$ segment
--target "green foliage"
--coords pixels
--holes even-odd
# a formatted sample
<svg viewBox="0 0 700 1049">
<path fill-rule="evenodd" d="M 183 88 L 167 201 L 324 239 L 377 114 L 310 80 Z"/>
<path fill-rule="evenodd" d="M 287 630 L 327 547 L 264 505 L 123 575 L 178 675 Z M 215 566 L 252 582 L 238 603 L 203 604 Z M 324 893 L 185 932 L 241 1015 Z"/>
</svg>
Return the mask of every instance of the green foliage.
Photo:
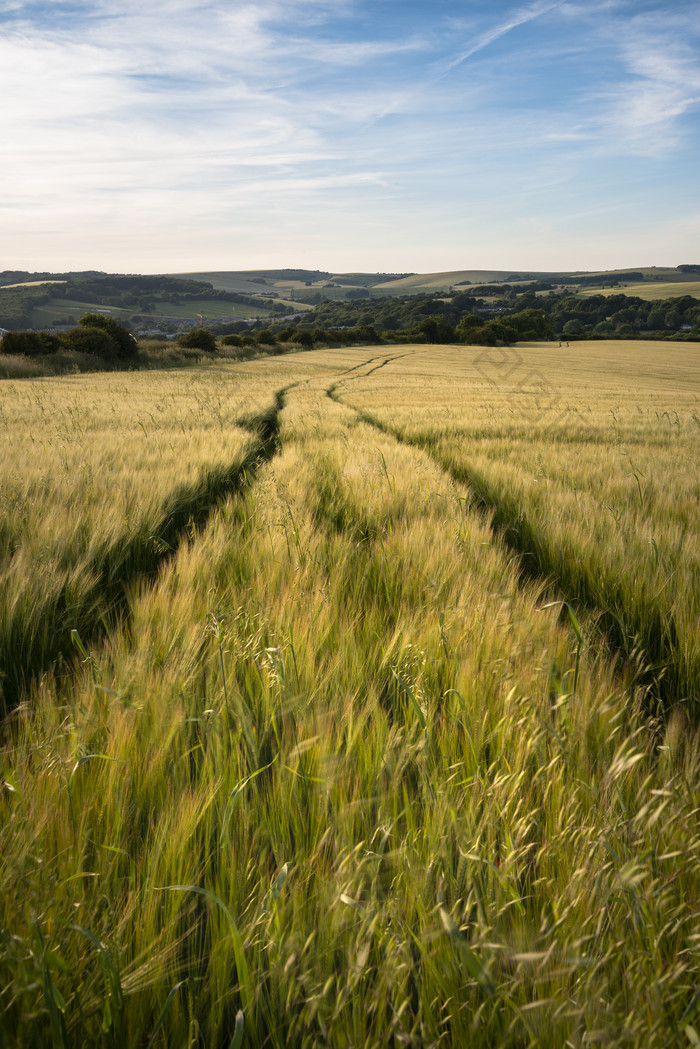
<svg viewBox="0 0 700 1049">
<path fill-rule="evenodd" d="M 276 341 L 273 333 L 268 329 L 262 329 L 255 334 L 256 342 L 262 345 L 273 345 Z"/>
<path fill-rule="evenodd" d="M 87 328 L 98 328 L 107 333 L 115 347 L 114 354 L 117 358 L 127 361 L 136 359 L 138 355 L 137 342 L 133 335 L 122 325 L 117 322 L 115 318 L 107 315 L 96 313 L 89 313 L 80 318 L 80 325 Z"/>
<path fill-rule="evenodd" d="M 80 353 L 93 355 L 106 359 L 117 358 L 119 348 L 111 336 L 102 326 L 81 325 L 62 335 L 61 340 L 67 347 Z"/>
<path fill-rule="evenodd" d="M 328 330 L 317 327 L 312 330 L 313 341 L 315 346 L 326 345 L 337 345 L 343 342 L 343 333 L 336 331 Z"/>
<path fill-rule="evenodd" d="M 449 343 L 455 341 L 455 330 L 444 318 L 438 315 L 431 315 L 420 322 L 415 330 L 419 340 L 423 340 L 429 343 Z"/>
<path fill-rule="evenodd" d="M 287 325 L 287 326 L 283 328 L 276 332 L 276 340 L 280 342 L 286 342 L 290 340 L 296 331 L 295 327 L 291 325 Z"/>
<path fill-rule="evenodd" d="M 381 275 L 347 275 L 348 290 L 332 281 L 327 293 L 339 298 L 330 302 L 321 287 L 295 292 L 297 298 L 317 306 L 300 321 L 301 326 L 325 332 L 339 330 L 345 333 L 337 341 L 349 344 L 365 341 L 358 328 L 371 327 L 397 342 L 418 341 L 499 344 L 548 338 L 621 337 L 635 336 L 698 338 L 700 334 L 700 301 L 688 295 L 662 300 L 648 301 L 621 293 L 613 295 L 586 295 L 555 291 L 551 282 L 526 274 L 515 274 L 508 283 L 461 286 L 450 296 L 441 291 L 392 296 L 369 290 L 381 286 Z M 116 275 L 92 272 L 62 275 L 67 279 L 60 285 L 0 287 L 0 325 L 13 330 L 32 326 L 32 311 L 58 293 L 68 301 L 94 303 L 114 308 L 192 316 L 204 304 L 221 303 L 221 313 L 231 312 L 229 304 L 241 303 L 240 315 L 257 311 L 272 315 L 285 313 L 288 308 L 273 300 L 213 287 L 210 280 L 160 276 Z M 573 274 L 565 278 L 578 291 L 600 283 L 600 275 Z M 279 280 L 294 279 L 317 283 L 325 275 L 308 271 L 280 272 Z M 610 276 L 609 285 L 644 278 L 642 273 L 630 272 Z M 265 281 L 276 279 L 273 271 L 248 275 L 246 279 L 265 287 Z M 217 327 L 222 334 L 237 330 L 238 317 Z M 575 320 L 581 327 L 576 336 L 564 327 Z M 130 359 L 127 344 L 122 344 L 121 359 Z M 7 274 L 26 280 L 37 274 Z M 679 269 L 691 273 L 689 264 Z M 448 326 L 456 332 L 449 336 Z"/>
<path fill-rule="evenodd" d="M 311 349 L 313 346 L 313 336 L 310 331 L 303 329 L 299 329 L 292 334 L 290 341 L 298 344 L 307 349 Z"/>
<path fill-rule="evenodd" d="M 474 340 L 471 337 L 472 333 L 483 327 L 484 319 L 478 315 L 473 313 L 469 313 L 461 319 L 455 330 L 455 334 L 457 339 L 462 342 L 470 342 Z"/>
<path fill-rule="evenodd" d="M 583 323 L 578 319 L 573 319 L 565 322 L 562 329 L 562 334 L 567 337 L 571 337 L 576 338 L 581 336 L 586 332 Z"/>
<path fill-rule="evenodd" d="M 684 329 L 697 335 L 700 324 L 700 301 L 690 296 L 665 300 L 649 301 L 621 294 L 580 297 L 567 292 L 536 295 L 533 284 L 522 291 L 504 286 L 477 288 L 472 292 L 459 292 L 447 300 L 443 294 L 430 295 L 422 294 L 358 302 L 325 302 L 304 317 L 304 325 L 313 323 L 322 329 L 342 329 L 342 340 L 350 345 L 354 341 L 349 333 L 361 324 L 370 325 L 393 341 L 406 341 L 406 335 L 427 342 L 460 342 L 490 345 L 565 337 L 587 337 L 600 324 L 607 325 L 597 332 L 629 338 L 630 327 L 636 336 L 668 337 Z M 481 296 L 488 291 L 504 296 L 488 301 Z"/>
<path fill-rule="evenodd" d="M 32 327 L 32 312 L 34 308 L 50 300 L 57 286 L 45 285 L 38 286 L 0 287 L 0 327 L 12 330 Z"/>
<path fill-rule="evenodd" d="M 0 342 L 0 353 L 17 355 L 36 356 L 55 353 L 60 348 L 60 342 L 56 336 L 48 333 L 29 331 L 9 331 L 2 338 Z"/>
<path fill-rule="evenodd" d="M 205 352 L 212 353 L 216 351 L 216 340 L 212 332 L 204 328 L 199 327 L 192 329 L 178 338 L 178 344 L 185 348 L 199 349 Z"/>
<path fill-rule="evenodd" d="M 510 327 L 514 328 L 520 340 L 545 340 L 554 336 L 555 330 L 554 322 L 544 309 L 529 308 L 508 315 L 507 322 Z"/>
</svg>

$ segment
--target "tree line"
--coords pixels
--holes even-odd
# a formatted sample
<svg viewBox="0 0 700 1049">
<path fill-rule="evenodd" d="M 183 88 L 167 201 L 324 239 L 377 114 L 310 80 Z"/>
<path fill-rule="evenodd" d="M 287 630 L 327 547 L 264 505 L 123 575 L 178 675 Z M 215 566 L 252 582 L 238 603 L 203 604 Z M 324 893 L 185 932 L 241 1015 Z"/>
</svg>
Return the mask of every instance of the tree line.
<svg viewBox="0 0 700 1049">
<path fill-rule="evenodd" d="M 0 353 L 33 357 L 57 354 L 63 351 L 71 351 L 117 364 L 134 364 L 138 358 L 138 345 L 133 335 L 113 318 L 102 314 L 92 313 L 83 316 L 77 326 L 62 334 L 30 330 L 7 331 L 0 342 Z"/>
<path fill-rule="evenodd" d="M 256 325 L 237 322 L 196 328 L 178 340 L 182 347 L 214 353 L 219 338 L 223 345 L 249 351 L 264 346 L 295 345 L 300 347 L 416 343 L 437 344 L 508 345 L 521 341 L 561 339 L 644 338 L 700 340 L 700 300 L 689 295 L 653 301 L 623 295 L 579 297 L 567 293 L 538 295 L 530 290 L 515 296 L 510 292 L 493 303 L 463 291 L 447 299 L 438 294 L 355 302 L 324 302 L 294 321 L 276 322 L 273 316 Z M 61 334 L 21 330 L 9 331 L 0 342 L 0 353 L 37 356 L 70 350 L 131 366 L 138 358 L 136 339 L 112 317 L 99 313 L 89 313 L 71 330 Z"/>
<path fill-rule="evenodd" d="M 700 300 L 689 295 L 650 301 L 622 294 L 581 297 L 565 292 L 540 295 L 529 289 L 521 294 L 509 290 L 503 297 L 488 301 L 479 295 L 461 291 L 448 299 L 441 294 L 352 302 L 322 302 L 297 323 L 302 328 L 346 331 L 370 326 L 385 341 L 400 341 L 467 342 L 489 344 L 505 343 L 531 338 L 700 338 Z"/>
</svg>

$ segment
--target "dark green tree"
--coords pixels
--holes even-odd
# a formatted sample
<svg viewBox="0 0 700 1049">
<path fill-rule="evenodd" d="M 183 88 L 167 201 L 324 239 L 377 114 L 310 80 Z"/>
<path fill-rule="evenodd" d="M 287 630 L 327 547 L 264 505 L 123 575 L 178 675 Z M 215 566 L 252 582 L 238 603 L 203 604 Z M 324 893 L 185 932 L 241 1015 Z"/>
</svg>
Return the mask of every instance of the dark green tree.
<svg viewBox="0 0 700 1049">
<path fill-rule="evenodd" d="M 584 326 L 580 320 L 576 319 L 572 319 L 565 323 L 562 330 L 565 337 L 571 337 L 576 338 L 582 336 L 585 332 Z"/>
<path fill-rule="evenodd" d="M 178 338 L 178 344 L 182 347 L 196 349 L 212 353 L 216 351 L 216 340 L 212 332 L 204 328 L 194 328 L 189 331 Z"/>
<path fill-rule="evenodd" d="M 95 326 L 81 325 L 65 333 L 61 339 L 65 346 L 80 353 L 96 356 L 106 360 L 115 359 L 118 355 L 118 347 L 108 332 L 104 328 Z"/>
<path fill-rule="evenodd" d="M 454 342 L 456 337 L 454 328 L 442 317 L 437 315 L 432 315 L 427 317 L 417 326 L 416 331 L 418 336 L 424 338 L 426 342 L 441 344 Z"/>
<path fill-rule="evenodd" d="M 256 342 L 261 345 L 274 345 L 276 340 L 274 335 L 270 329 L 261 329 L 255 336 Z"/>
<path fill-rule="evenodd" d="M 313 336 L 311 332 L 307 330 L 296 330 L 289 340 L 301 345 L 305 348 L 310 349 L 313 347 Z"/>
<path fill-rule="evenodd" d="M 0 342 L 0 352 L 7 354 L 33 356 L 55 353 L 60 348 L 60 342 L 56 336 L 48 333 L 29 331 L 9 331 L 2 338 Z"/>
<path fill-rule="evenodd" d="M 138 356 L 138 349 L 136 340 L 132 334 L 112 316 L 99 313 L 89 313 L 80 318 L 80 325 L 87 328 L 100 329 L 109 335 L 115 347 L 113 355 L 122 360 L 135 360 Z"/>
</svg>

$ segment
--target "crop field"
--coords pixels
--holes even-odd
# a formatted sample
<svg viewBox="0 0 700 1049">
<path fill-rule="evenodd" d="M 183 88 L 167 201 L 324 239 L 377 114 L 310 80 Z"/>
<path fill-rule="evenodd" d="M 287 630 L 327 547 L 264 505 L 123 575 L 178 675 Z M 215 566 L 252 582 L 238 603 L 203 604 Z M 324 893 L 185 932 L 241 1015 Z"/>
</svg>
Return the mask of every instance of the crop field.
<svg viewBox="0 0 700 1049">
<path fill-rule="evenodd" d="M 698 298 L 700 294 L 700 280 L 688 280 L 686 281 L 662 281 L 658 282 L 630 283 L 615 287 L 582 288 L 578 293 L 584 296 L 624 294 L 631 297 L 637 297 L 647 301 L 663 300 L 672 297 L 682 297 L 688 295 Z"/>
<path fill-rule="evenodd" d="M 199 271 L 174 274 L 172 275 L 189 279 L 207 281 L 217 290 L 231 291 L 249 294 L 258 294 L 266 292 L 274 282 L 265 278 L 251 279 L 252 274 L 229 271 Z"/>
<path fill-rule="evenodd" d="M 292 291 L 305 290 L 309 287 L 318 288 L 323 287 L 328 278 L 324 278 L 308 286 L 305 281 L 292 278 L 284 279 L 278 279 L 274 276 L 264 275 L 266 271 L 260 271 L 260 275 L 256 278 L 253 271 L 249 273 L 241 273 L 224 271 L 180 273 L 175 275 L 192 279 L 204 280 L 212 284 L 215 289 L 264 296 L 272 292 L 281 296 Z M 295 302 L 293 305 L 296 309 L 300 304 Z M 307 304 L 303 308 L 309 308 Z"/>
<path fill-rule="evenodd" d="M 466 270 L 462 271 L 449 271 L 426 274 L 417 274 L 381 284 L 377 290 L 385 294 L 408 294 L 419 291 L 430 291 L 449 290 L 453 285 L 466 282 L 478 284 L 505 280 L 510 275 L 505 271 L 479 270 Z"/>
<path fill-rule="evenodd" d="M 552 343 L 505 348 L 404 346 L 318 351 L 173 371 L 0 382 L 0 528 L 0 732 L 0 1046 L 286 1047 L 691 1046 L 700 1043 L 700 637 L 697 626 L 700 589 L 700 358 L 695 344 L 598 342 L 564 348 Z"/>
<path fill-rule="evenodd" d="M 45 284 L 54 283 L 58 284 L 67 282 L 64 280 L 47 280 L 26 281 L 12 284 L 6 284 L 2 285 L 3 288 L 34 287 L 41 286 Z"/>
</svg>

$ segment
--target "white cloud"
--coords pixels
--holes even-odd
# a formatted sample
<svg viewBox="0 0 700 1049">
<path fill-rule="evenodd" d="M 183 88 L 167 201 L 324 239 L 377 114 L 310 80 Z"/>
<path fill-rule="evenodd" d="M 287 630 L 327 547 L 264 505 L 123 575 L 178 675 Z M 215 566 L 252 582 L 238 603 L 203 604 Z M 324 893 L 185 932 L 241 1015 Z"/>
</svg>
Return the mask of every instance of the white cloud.
<svg viewBox="0 0 700 1049">
<path fill-rule="evenodd" d="M 681 145 L 685 133 L 680 119 L 700 105 L 700 64 L 698 60 L 699 25 L 696 14 L 686 15 L 679 9 L 632 15 L 626 14 L 619 3 L 608 4 L 614 15 L 598 24 L 591 19 L 594 33 L 611 56 L 611 65 L 601 75 L 602 84 L 586 91 L 580 100 L 588 107 L 588 114 L 578 124 L 578 133 L 593 139 L 600 152 L 661 156 Z M 579 12 L 575 4 L 567 4 L 565 9 L 570 16 Z"/>
<path fill-rule="evenodd" d="M 504 20 L 479 37 L 465 49 L 453 57 L 439 68 L 440 75 L 445 75 L 471 57 L 511 31 L 548 13 L 560 6 L 562 0 L 540 0 L 523 8 L 516 9 Z"/>
<path fill-rule="evenodd" d="M 125 246 L 124 226 L 171 244 L 178 238 L 210 244 L 230 230 L 266 242 L 281 228 L 314 241 L 341 235 L 350 245 L 355 227 L 383 242 L 393 237 L 406 248 L 415 228 L 418 246 L 456 238 L 460 216 L 474 224 L 481 213 L 498 227 L 500 212 L 552 203 L 556 191 L 567 184 L 585 196 L 585 163 L 680 147 L 684 120 L 692 113 L 700 91 L 689 22 L 623 16 L 623 0 L 591 0 L 585 7 L 568 0 L 540 0 L 494 16 L 490 28 L 465 18 L 444 23 L 437 8 L 411 23 L 396 3 L 396 31 L 372 23 L 370 4 L 363 4 L 363 31 L 354 0 L 262 0 L 164 0 L 155 9 L 138 0 L 93 0 L 78 7 L 51 0 L 41 21 L 38 7 L 1 0 L 0 93 L 12 102 L 0 110 L 0 195 L 6 244 L 35 245 L 43 229 L 56 240 L 101 234 L 100 243 Z M 573 73 L 525 106 L 520 90 L 539 83 L 555 60 Z M 472 16 L 488 17 L 494 8 L 480 2 L 470 7 Z M 591 78 L 583 84 L 577 75 L 590 59 Z"/>
<path fill-rule="evenodd" d="M 638 145 L 661 146 L 675 143 L 674 125 L 677 119 L 700 103 L 700 67 L 696 55 L 688 53 L 689 48 L 667 32 L 660 35 L 658 27 L 652 30 L 642 25 L 627 37 L 622 49 L 622 58 L 633 79 L 613 99 L 611 117 Z M 649 133 L 657 137 L 655 141 L 647 139 Z"/>
</svg>

